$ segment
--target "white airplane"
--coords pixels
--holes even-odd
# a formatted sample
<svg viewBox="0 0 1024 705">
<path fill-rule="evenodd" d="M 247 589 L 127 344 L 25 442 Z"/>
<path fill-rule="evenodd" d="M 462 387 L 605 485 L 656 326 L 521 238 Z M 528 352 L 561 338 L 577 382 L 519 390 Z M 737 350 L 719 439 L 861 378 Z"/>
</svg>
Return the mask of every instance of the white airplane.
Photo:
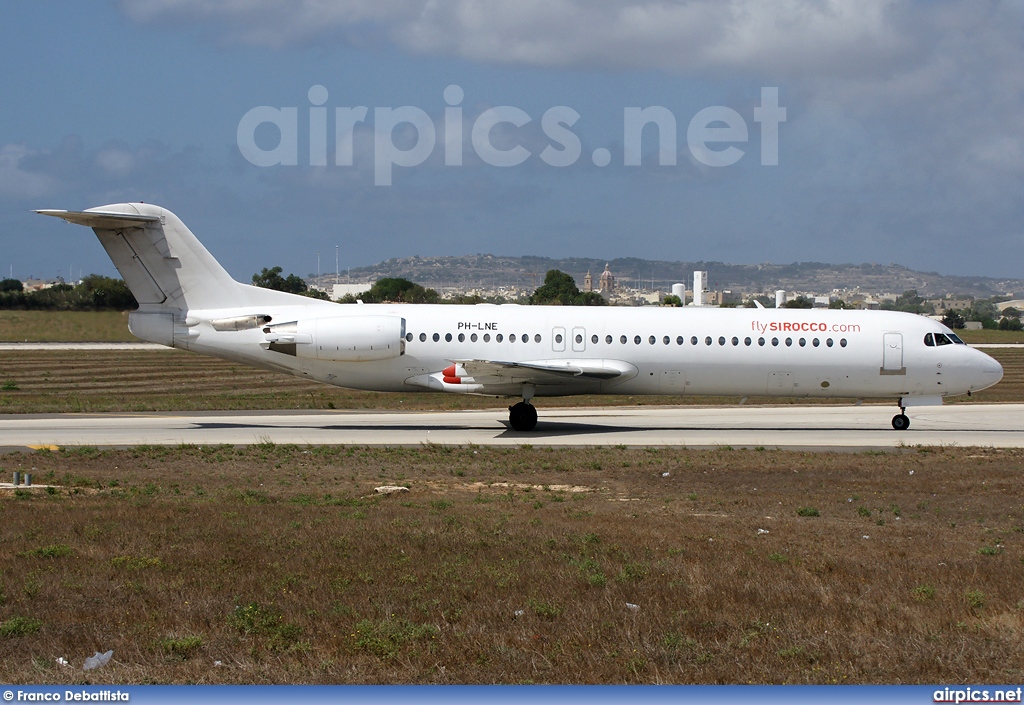
<svg viewBox="0 0 1024 705">
<path fill-rule="evenodd" d="M 901 312 L 787 309 L 649 308 L 492 305 L 342 305 L 235 282 L 174 213 L 152 204 L 122 203 L 82 211 L 40 210 L 36 212 L 91 227 L 140 304 L 129 316 L 129 330 L 140 339 L 343 387 L 390 392 L 434 391 L 522 398 L 509 408 L 511 429 L 530 432 L 538 422 L 533 397 L 590 394 L 896 398 L 901 412 L 891 420 L 894 430 L 909 429 L 906 407 L 941 404 L 943 397 L 975 392 L 996 384 L 1004 374 L 998 361 L 964 344 L 950 329 L 926 317 Z"/>
</svg>

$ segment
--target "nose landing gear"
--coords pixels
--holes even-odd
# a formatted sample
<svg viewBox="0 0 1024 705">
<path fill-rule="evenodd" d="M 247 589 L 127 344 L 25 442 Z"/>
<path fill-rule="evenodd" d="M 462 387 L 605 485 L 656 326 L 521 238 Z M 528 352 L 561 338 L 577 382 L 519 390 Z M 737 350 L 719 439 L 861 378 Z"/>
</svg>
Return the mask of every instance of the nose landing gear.
<svg viewBox="0 0 1024 705">
<path fill-rule="evenodd" d="M 905 413 L 905 407 L 901 404 L 900 409 L 900 413 L 896 415 L 892 418 L 892 426 L 895 430 L 900 431 L 907 430 L 910 426 L 910 419 Z"/>
</svg>

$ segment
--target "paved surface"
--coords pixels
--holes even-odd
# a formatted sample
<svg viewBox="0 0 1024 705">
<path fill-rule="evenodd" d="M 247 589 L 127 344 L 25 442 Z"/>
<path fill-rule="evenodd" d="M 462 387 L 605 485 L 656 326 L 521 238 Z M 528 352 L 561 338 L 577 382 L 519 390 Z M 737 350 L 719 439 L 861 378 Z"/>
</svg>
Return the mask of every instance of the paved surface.
<svg viewBox="0 0 1024 705">
<path fill-rule="evenodd" d="M 77 350 L 81 351 L 90 350 L 174 350 L 171 348 L 153 343 L 137 342 L 82 342 L 78 343 L 46 342 L 39 343 L 25 342 L 0 342 L 0 351 L 30 351 L 53 350 Z M 971 344 L 971 347 L 980 348 L 1024 348 L 1024 344 L 989 344 Z"/>
<path fill-rule="evenodd" d="M 111 350 L 115 351 L 136 350 L 175 350 L 165 346 L 151 343 L 139 342 L 88 342 L 74 343 L 56 342 L 44 343 L 0 342 L 0 351 L 41 351 L 45 350 L 68 351 Z"/>
<path fill-rule="evenodd" d="M 911 430 L 896 433 L 889 424 L 896 408 L 884 405 L 773 407 L 663 407 L 562 409 L 540 407 L 540 419 L 536 431 L 520 434 L 507 429 L 507 412 L 499 410 L 442 412 L 366 412 L 344 411 L 289 412 L 234 412 L 121 414 L 0 415 L 0 448 L 67 445 L 124 446 L 143 444 L 246 444 L 270 441 L 275 443 L 376 445 L 463 444 L 494 445 L 661 445 L 860 449 L 920 445 L 1024 447 L 1024 404 L 966 404 L 910 409 Z"/>
</svg>

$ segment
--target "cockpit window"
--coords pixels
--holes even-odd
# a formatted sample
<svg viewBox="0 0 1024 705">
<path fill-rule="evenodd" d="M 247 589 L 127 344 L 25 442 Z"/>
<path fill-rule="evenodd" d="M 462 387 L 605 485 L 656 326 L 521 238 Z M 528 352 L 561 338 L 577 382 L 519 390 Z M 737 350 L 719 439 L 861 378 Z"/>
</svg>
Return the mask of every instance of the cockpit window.
<svg viewBox="0 0 1024 705">
<path fill-rule="evenodd" d="M 935 345 L 932 333 L 927 333 L 924 338 L 924 342 L 925 346 L 932 347 Z"/>
<path fill-rule="evenodd" d="M 955 334 L 951 333 L 945 335 L 949 338 L 956 344 L 965 345 L 967 344 Z"/>
<path fill-rule="evenodd" d="M 948 338 L 945 334 L 939 333 L 935 333 L 934 335 L 936 343 L 939 346 L 953 344 L 953 341 Z"/>
</svg>

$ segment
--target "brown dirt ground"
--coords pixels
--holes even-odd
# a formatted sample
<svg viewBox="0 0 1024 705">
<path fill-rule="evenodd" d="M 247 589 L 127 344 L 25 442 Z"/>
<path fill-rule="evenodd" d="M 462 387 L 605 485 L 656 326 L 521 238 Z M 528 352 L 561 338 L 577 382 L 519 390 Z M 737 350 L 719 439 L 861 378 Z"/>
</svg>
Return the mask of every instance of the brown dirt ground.
<svg viewBox="0 0 1024 705">
<path fill-rule="evenodd" d="M 0 471 L 33 470 L 35 481 L 59 486 L 0 495 L 0 681 L 18 683 L 1009 683 L 1024 681 L 1024 479 L 1024 451 L 976 449 L 908 449 L 886 454 L 619 448 L 559 449 L 297 447 L 266 445 L 243 447 L 139 448 L 114 452 L 84 448 L 0 456 Z M 98 672 L 81 671 L 84 657 L 112 648 L 115 660 Z M 383 484 L 407 485 L 410 492 L 380 497 L 372 489 Z"/>
</svg>

